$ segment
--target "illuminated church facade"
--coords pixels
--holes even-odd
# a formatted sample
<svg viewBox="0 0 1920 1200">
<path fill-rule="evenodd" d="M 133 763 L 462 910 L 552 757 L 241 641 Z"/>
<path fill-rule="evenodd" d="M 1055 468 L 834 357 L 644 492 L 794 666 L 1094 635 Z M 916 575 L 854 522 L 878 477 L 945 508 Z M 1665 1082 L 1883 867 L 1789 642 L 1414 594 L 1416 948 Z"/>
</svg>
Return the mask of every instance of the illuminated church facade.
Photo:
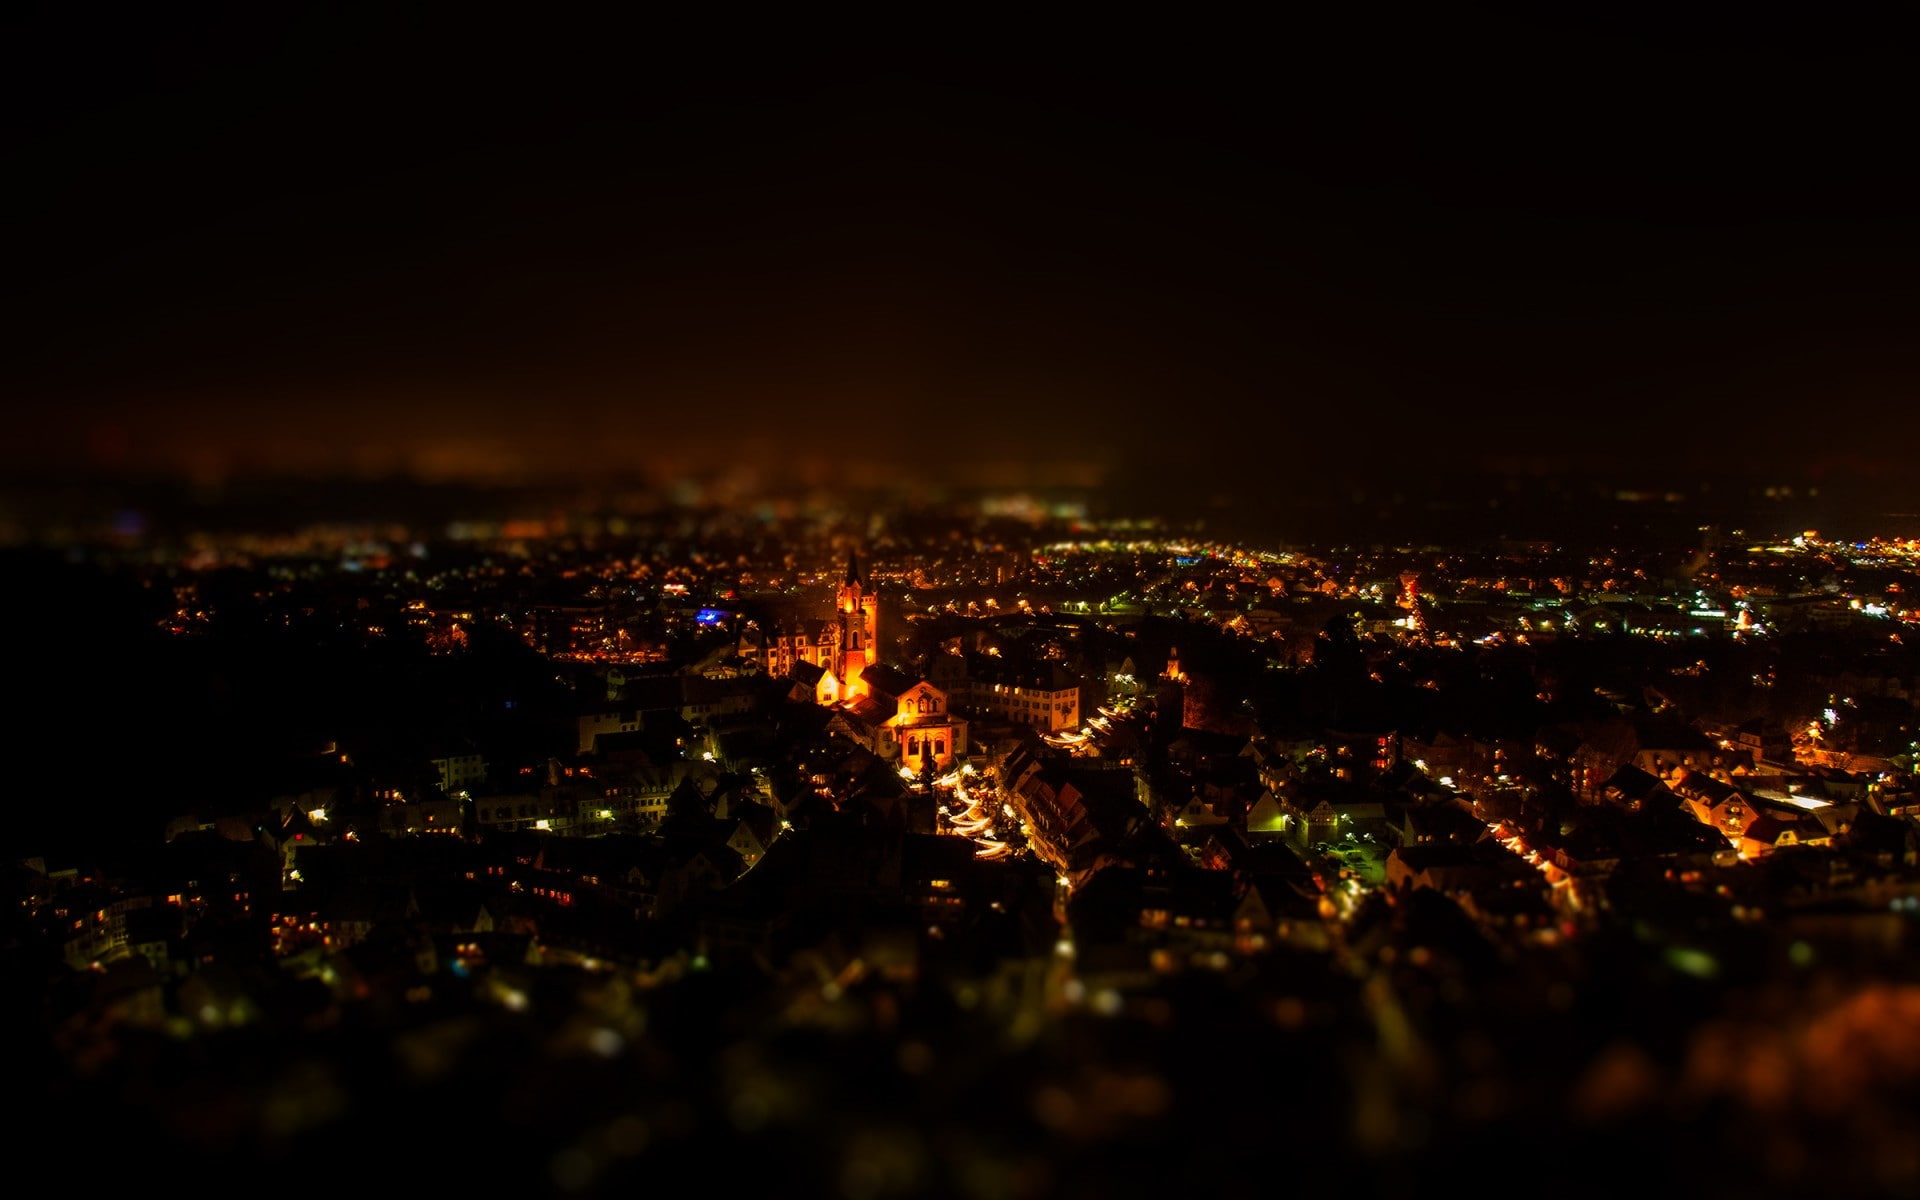
<svg viewBox="0 0 1920 1200">
<path fill-rule="evenodd" d="M 916 774 L 930 769 L 944 771 L 952 767 L 967 749 L 967 721 L 950 710 L 947 693 L 931 682 L 879 662 L 879 599 L 860 569 L 857 557 L 850 557 L 846 573 L 836 592 L 834 614 L 811 629 L 785 632 L 764 646 L 767 672 L 803 680 L 817 702 L 837 709 L 828 727 L 868 748 L 871 752 Z"/>
<path fill-rule="evenodd" d="M 819 670 L 802 672 L 812 683 L 817 700 L 825 705 L 853 699 L 866 694 L 861 682 L 866 668 L 877 662 L 879 601 L 860 571 L 857 556 L 850 556 L 847 571 L 836 593 L 833 617 L 782 630 L 768 637 L 757 651 L 767 674 L 779 677 L 794 676 L 800 663 Z"/>
<path fill-rule="evenodd" d="M 914 775 L 930 770 L 943 772 L 954 766 L 967 750 L 968 721 L 950 710 L 947 693 L 926 680 L 884 664 L 870 664 L 861 675 L 862 691 L 839 704 L 828 728 L 855 741 L 886 761 L 894 761 Z"/>
</svg>

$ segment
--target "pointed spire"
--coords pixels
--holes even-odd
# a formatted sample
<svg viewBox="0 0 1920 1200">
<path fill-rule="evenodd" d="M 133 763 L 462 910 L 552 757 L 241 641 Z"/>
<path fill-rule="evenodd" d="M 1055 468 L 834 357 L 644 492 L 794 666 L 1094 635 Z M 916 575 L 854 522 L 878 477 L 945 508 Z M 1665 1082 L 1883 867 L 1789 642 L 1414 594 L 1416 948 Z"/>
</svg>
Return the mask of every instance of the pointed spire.
<svg viewBox="0 0 1920 1200">
<path fill-rule="evenodd" d="M 858 564 L 857 551 L 850 551 L 845 583 L 850 586 L 862 585 Z"/>
</svg>

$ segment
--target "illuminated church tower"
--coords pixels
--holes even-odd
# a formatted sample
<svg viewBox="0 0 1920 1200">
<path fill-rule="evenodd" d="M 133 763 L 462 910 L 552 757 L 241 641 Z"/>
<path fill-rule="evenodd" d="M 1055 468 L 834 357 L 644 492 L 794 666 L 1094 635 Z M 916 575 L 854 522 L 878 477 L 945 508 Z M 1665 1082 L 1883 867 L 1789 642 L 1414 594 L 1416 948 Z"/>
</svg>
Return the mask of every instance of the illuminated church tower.
<svg viewBox="0 0 1920 1200">
<path fill-rule="evenodd" d="M 842 683 L 843 695 L 849 697 L 864 695 L 868 689 L 860 680 L 865 668 L 877 660 L 878 598 L 869 593 L 861 577 L 856 555 L 850 555 L 845 581 L 838 591 L 837 602 L 839 630 L 839 661 L 835 669 Z"/>
</svg>

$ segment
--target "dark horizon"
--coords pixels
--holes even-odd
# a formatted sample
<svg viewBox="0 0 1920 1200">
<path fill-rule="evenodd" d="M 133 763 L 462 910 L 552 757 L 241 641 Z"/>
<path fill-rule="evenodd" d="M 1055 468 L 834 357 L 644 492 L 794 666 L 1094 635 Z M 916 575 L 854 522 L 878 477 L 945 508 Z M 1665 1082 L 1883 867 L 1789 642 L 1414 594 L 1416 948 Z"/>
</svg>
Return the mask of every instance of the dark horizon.
<svg viewBox="0 0 1920 1200">
<path fill-rule="evenodd" d="M 917 520 L 991 517 L 1093 532 L 1129 526 L 1253 545 L 1471 545 L 1513 540 L 1579 546 L 1699 547 L 1706 537 L 1765 540 L 1812 530 L 1845 541 L 1920 538 L 1920 508 L 1888 508 L 1889 492 L 1874 481 L 1835 476 L 1813 484 L 1740 475 L 1674 480 L 1633 473 L 1511 468 L 1505 472 L 1232 478 L 1193 472 L 1083 479 L 1002 463 L 974 476 L 853 471 L 837 476 L 765 475 L 735 467 L 664 475 L 638 471 L 493 480 L 433 479 L 405 475 L 245 475 L 228 477 L 17 475 L 0 494 L 0 544 L 16 549 L 157 549 L 211 536 L 404 529 L 408 538 L 432 541 L 473 523 L 537 522 L 557 536 L 628 527 L 634 536 L 705 513 L 742 520 L 759 514 L 769 530 L 905 528 Z"/>
</svg>

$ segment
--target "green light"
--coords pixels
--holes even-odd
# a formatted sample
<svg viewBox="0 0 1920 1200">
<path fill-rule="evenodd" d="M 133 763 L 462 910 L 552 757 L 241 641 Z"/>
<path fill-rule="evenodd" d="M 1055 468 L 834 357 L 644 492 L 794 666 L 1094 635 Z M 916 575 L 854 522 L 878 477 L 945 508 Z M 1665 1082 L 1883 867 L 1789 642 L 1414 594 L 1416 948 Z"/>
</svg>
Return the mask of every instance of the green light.
<svg viewBox="0 0 1920 1200">
<path fill-rule="evenodd" d="M 1668 949 L 1665 956 L 1668 965 L 1687 974 L 1703 979 L 1710 979 L 1717 976 L 1719 971 L 1717 960 L 1705 952 L 1685 947 L 1674 947 Z"/>
</svg>

